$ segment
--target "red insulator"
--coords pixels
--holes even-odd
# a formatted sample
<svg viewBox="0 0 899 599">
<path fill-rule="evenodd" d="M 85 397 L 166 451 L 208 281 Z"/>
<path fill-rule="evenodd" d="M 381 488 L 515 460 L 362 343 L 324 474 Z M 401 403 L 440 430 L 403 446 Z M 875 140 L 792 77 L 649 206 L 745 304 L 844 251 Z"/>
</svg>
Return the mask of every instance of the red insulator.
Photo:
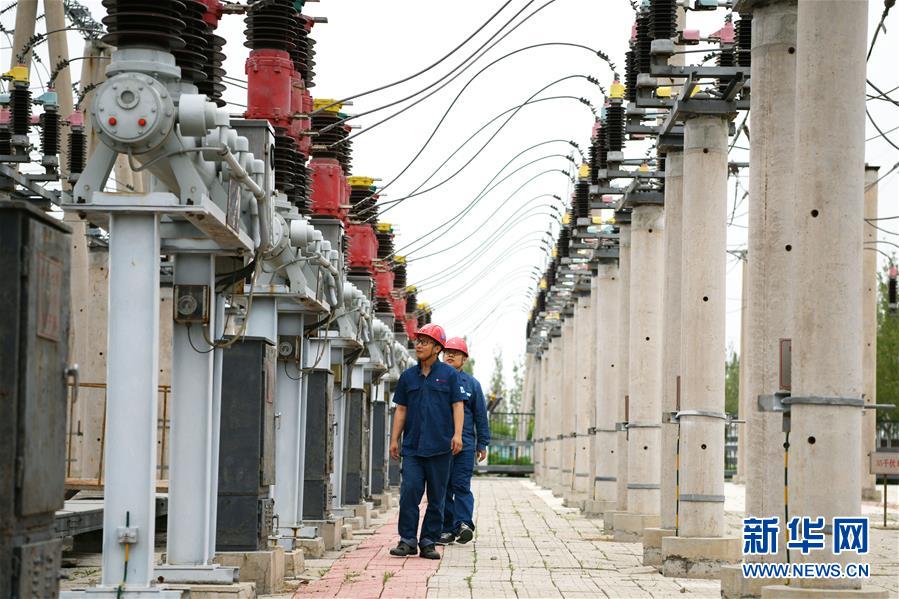
<svg viewBox="0 0 899 599">
<path fill-rule="evenodd" d="M 312 209 L 314 215 L 329 216 L 346 221 L 347 213 L 347 183 L 340 163 L 335 158 L 315 158 L 308 164 L 312 174 Z"/>
<path fill-rule="evenodd" d="M 291 118 L 291 77 L 294 72 L 293 65 L 288 52 L 280 50 L 261 49 L 252 51 L 245 64 L 245 72 L 248 78 L 248 107 L 245 114 L 246 118 L 268 119 L 274 126 L 289 129 Z"/>
<path fill-rule="evenodd" d="M 395 292 L 391 298 L 395 319 L 401 322 L 405 320 L 405 312 L 406 300 L 403 292 Z"/>
<path fill-rule="evenodd" d="M 374 231 L 370 225 L 352 224 L 347 227 L 347 235 L 349 239 L 348 255 L 350 268 L 365 269 L 370 275 L 374 270 L 374 260 L 377 254 L 378 244 Z"/>
<path fill-rule="evenodd" d="M 413 315 L 405 319 L 405 323 L 407 336 L 411 339 L 414 339 L 419 328 L 418 318 Z"/>
<path fill-rule="evenodd" d="M 375 271 L 374 275 L 375 285 L 375 296 L 379 298 L 389 298 L 394 287 L 395 274 L 391 268 L 382 260 L 375 261 Z"/>
</svg>

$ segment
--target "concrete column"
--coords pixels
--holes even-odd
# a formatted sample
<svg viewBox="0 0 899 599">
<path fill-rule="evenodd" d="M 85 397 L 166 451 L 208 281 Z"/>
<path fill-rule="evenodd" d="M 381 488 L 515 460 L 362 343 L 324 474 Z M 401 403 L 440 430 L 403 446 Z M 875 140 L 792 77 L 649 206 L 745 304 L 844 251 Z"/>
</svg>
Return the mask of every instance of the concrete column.
<svg viewBox="0 0 899 599">
<path fill-rule="evenodd" d="M 677 406 L 680 370 L 681 342 L 681 303 L 683 200 L 683 151 L 667 152 L 665 159 L 665 239 L 662 340 L 662 412 L 674 412 Z M 677 423 L 670 421 L 661 423 L 660 496 L 660 528 L 645 528 L 643 543 L 645 565 L 662 566 L 661 538 L 675 534 L 676 522 L 676 467 Z"/>
<path fill-rule="evenodd" d="M 573 365 L 575 369 L 575 395 L 577 402 L 577 410 L 575 426 L 576 438 L 576 454 L 575 459 L 573 504 L 583 508 L 592 486 L 592 480 L 590 476 L 591 436 L 587 430 L 593 426 L 593 404 L 595 361 L 595 330 L 593 312 L 594 300 L 592 294 L 585 293 L 578 300 L 576 307 L 577 314 L 574 331 L 577 350 Z"/>
<path fill-rule="evenodd" d="M 862 342 L 864 174 L 865 99 L 864 91 L 868 1 L 800 0 L 798 4 L 796 87 L 796 178 L 795 209 L 796 292 L 789 458 L 789 516 L 823 517 L 828 526 L 835 517 L 861 515 L 859 455 L 861 440 L 863 393 Z M 876 592 L 854 579 L 809 579 L 796 581 L 790 586 L 764 586 L 761 597 L 806 596 L 833 597 L 833 589 L 853 590 L 865 597 L 887 596 L 887 591 Z M 794 550 L 792 559 L 803 562 L 846 562 L 858 559 L 853 553 L 835 555 L 829 549 L 802 555 Z M 825 547 L 833 547 L 833 535 L 825 533 Z M 842 89 L 842 94 L 821 93 L 827 89 Z M 821 119 L 821 115 L 840 115 L 836 118 Z"/>
<path fill-rule="evenodd" d="M 738 373 L 738 409 L 737 416 L 738 420 L 743 421 L 747 420 L 750 400 L 747 393 L 746 378 L 747 367 L 745 357 L 747 353 L 746 349 L 749 343 L 748 334 L 748 323 L 747 308 L 749 300 L 749 269 L 747 263 L 747 253 L 743 252 L 739 260 L 741 264 L 740 340 L 738 354 L 739 358 Z M 745 425 L 738 429 L 737 444 L 737 466 L 733 482 L 745 485 L 746 453 L 747 438 Z"/>
<path fill-rule="evenodd" d="M 619 224 L 619 270 L 616 348 L 616 368 L 615 389 L 616 423 L 622 423 L 627 420 L 626 407 L 628 399 L 629 328 L 630 271 L 631 237 L 629 214 Z M 616 514 L 627 510 L 628 505 L 627 480 L 628 463 L 627 458 L 628 447 L 626 430 L 616 432 L 617 461 L 616 484 L 616 509 L 604 513 L 604 529 L 607 535 L 614 531 L 614 519 Z"/>
<path fill-rule="evenodd" d="M 563 336 L 559 336 L 552 340 L 549 351 L 550 357 L 547 370 L 550 381 L 550 386 L 547 404 L 550 426 L 549 432 L 548 465 L 547 487 L 554 491 L 562 481 L 560 464 L 562 456 L 561 446 L 562 442 L 559 436 L 562 430 L 561 422 L 562 410 L 562 398 L 561 394 L 562 370 Z"/>
<path fill-rule="evenodd" d="M 793 207 L 795 199 L 795 162 L 790 158 L 795 152 L 796 0 L 761 2 L 754 0 L 739 6 L 741 13 L 752 12 L 752 80 L 751 113 L 753 117 L 750 158 L 748 255 L 744 267 L 749 286 L 743 297 L 745 305 L 740 377 L 743 392 L 746 424 L 740 429 L 745 461 L 742 471 L 746 486 L 746 515 L 750 517 L 784 517 L 784 491 L 782 414 L 759 410 L 759 396 L 770 396 L 790 385 L 781 371 L 781 352 L 794 334 L 794 294 L 797 287 L 794 246 L 796 242 Z M 726 597 L 758 596 L 766 581 L 743 578 L 739 566 L 722 568 L 722 591 Z M 785 538 L 782 534 L 777 555 L 746 557 L 750 561 L 786 562 Z"/>
<path fill-rule="evenodd" d="M 873 226 L 866 224 L 864 230 L 863 268 L 863 363 L 864 397 L 866 405 L 876 403 L 877 340 L 878 274 L 878 253 L 874 250 L 878 230 Z M 876 414 L 874 410 L 864 410 L 862 418 L 861 468 L 862 480 L 862 500 L 880 501 L 883 497 L 876 485 L 876 476 L 869 474 L 869 454 L 875 450 L 876 434 Z M 879 173 L 879 167 L 865 166 L 865 198 L 864 215 L 867 222 L 878 217 L 878 187 L 876 183 Z"/>
<path fill-rule="evenodd" d="M 560 392 L 560 406 L 561 417 L 559 433 L 563 435 L 560 445 L 560 475 L 559 486 L 553 492 L 569 500 L 574 474 L 575 449 L 576 445 L 573 435 L 576 424 L 576 399 L 574 395 L 575 383 L 575 362 L 576 356 L 574 315 L 568 315 L 563 322 L 562 327 L 563 332 L 562 339 Z"/>
<path fill-rule="evenodd" d="M 279 532 L 285 539 L 284 544 L 286 549 L 290 550 L 294 548 L 294 535 L 302 520 L 300 482 L 302 471 L 300 458 L 304 439 L 302 423 L 303 418 L 301 397 L 304 377 L 297 360 L 282 361 L 279 357 L 275 395 L 275 412 L 280 415 L 277 421 L 275 443 L 275 460 L 276 482 L 273 488 L 276 514 L 278 514 Z M 303 334 L 304 318 L 302 314 L 281 312 L 278 319 L 278 329 L 279 335 L 301 338 Z"/>
<path fill-rule="evenodd" d="M 644 528 L 659 526 L 659 505 L 661 442 L 661 402 L 662 292 L 664 285 L 663 255 L 664 249 L 664 212 L 661 206 L 640 205 L 633 208 L 631 228 L 631 268 L 629 306 L 629 386 L 627 514 L 615 515 L 615 540 L 641 540 Z"/>
<path fill-rule="evenodd" d="M 10 62 L 10 68 L 15 67 L 19 62 L 16 57 L 34 33 L 37 14 L 38 0 L 20 0 L 17 4 L 15 17 L 15 29 L 13 33 Z M 23 57 L 22 63 L 30 69 L 32 52 L 28 51 Z"/>
<path fill-rule="evenodd" d="M 618 444 L 615 425 L 619 420 L 617 404 L 617 348 L 619 289 L 618 265 L 613 262 L 606 262 L 599 265 L 596 276 L 595 331 L 596 373 L 596 403 L 595 414 L 596 440 L 594 484 L 594 507 L 587 512 L 599 514 L 616 509 L 617 502 Z"/>
<path fill-rule="evenodd" d="M 740 556 L 739 539 L 724 537 L 724 376 L 726 300 L 725 285 L 726 274 L 727 162 L 728 118 L 721 116 L 701 116 L 687 119 L 685 126 L 683 177 L 684 189 L 681 310 L 683 327 L 681 359 L 681 408 L 679 420 L 680 478 L 678 501 L 678 535 L 662 539 L 663 573 L 669 577 L 716 578 L 722 564 L 737 561 Z"/>
</svg>

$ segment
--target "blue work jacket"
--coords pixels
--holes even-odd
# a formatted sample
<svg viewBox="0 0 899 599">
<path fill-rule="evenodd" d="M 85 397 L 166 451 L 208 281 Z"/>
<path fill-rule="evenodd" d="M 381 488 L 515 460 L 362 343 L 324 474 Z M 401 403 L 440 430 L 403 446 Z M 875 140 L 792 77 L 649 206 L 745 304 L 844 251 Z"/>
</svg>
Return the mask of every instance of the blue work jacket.
<svg viewBox="0 0 899 599">
<path fill-rule="evenodd" d="M 431 367 L 429 374 L 425 377 L 419 364 L 405 370 L 399 379 L 394 393 L 393 402 L 406 407 L 406 418 L 404 427 L 401 455 L 406 456 L 429 457 L 451 452 L 451 441 L 455 431 L 452 404 L 465 400 L 457 371 L 444 362 L 436 361 Z"/>
<path fill-rule="evenodd" d="M 466 450 L 470 449 L 474 446 L 479 451 L 486 449 L 491 440 L 485 398 L 479 381 L 471 375 L 460 371 L 459 374 L 461 389 L 465 397 L 463 435 L 463 445 Z"/>
</svg>

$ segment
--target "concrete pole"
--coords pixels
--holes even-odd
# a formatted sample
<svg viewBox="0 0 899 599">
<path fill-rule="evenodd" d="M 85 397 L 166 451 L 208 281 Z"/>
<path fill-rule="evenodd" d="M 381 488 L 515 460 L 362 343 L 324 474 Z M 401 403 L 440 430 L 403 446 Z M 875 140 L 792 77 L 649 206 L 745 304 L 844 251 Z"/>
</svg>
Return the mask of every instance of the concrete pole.
<svg viewBox="0 0 899 599">
<path fill-rule="evenodd" d="M 50 59 L 51 71 L 58 64 L 69 59 L 65 18 L 63 2 L 59 0 L 44 0 L 44 8 L 47 31 L 56 31 L 48 36 L 48 50 Z M 58 97 L 58 110 L 62 119 L 69 117 L 73 111 L 73 97 L 70 67 L 66 66 L 60 70 L 56 77 L 54 88 Z M 63 174 L 63 186 L 67 190 L 70 186 L 67 180 L 68 170 L 68 145 L 65 141 L 65 133 L 68 128 L 68 122 L 63 119 L 61 130 L 61 143 L 59 149 L 59 172 Z"/>
<path fill-rule="evenodd" d="M 630 269 L 631 239 L 630 221 L 628 216 L 628 221 L 619 223 L 619 273 L 618 294 L 617 331 L 615 338 L 617 342 L 616 350 L 615 405 L 616 424 L 627 421 L 626 407 L 628 399 L 629 330 L 629 307 L 631 268 Z M 615 510 L 609 510 L 603 514 L 605 534 L 612 534 L 615 525 L 614 521 L 615 515 L 628 509 L 627 479 L 628 465 L 627 454 L 628 450 L 627 433 L 624 429 L 616 432 L 617 459 L 616 486 L 616 501 Z"/>
<path fill-rule="evenodd" d="M 593 370 L 588 373 L 593 390 L 589 398 L 589 426 L 593 428 L 589 438 L 588 454 L 589 466 L 587 498 L 583 510 L 586 514 L 601 517 L 601 511 L 596 510 L 596 487 L 595 483 L 598 465 L 597 459 L 599 455 L 597 434 L 596 430 L 598 413 L 597 412 L 600 383 L 598 377 L 599 371 L 598 356 L 593 356 Z M 598 353 L 598 305 L 599 301 L 598 294 L 598 277 L 595 273 L 591 280 L 591 300 L 592 306 L 591 321 L 586 325 L 593 328 L 592 334 L 593 338 L 592 344 L 588 351 Z"/>
<path fill-rule="evenodd" d="M 682 262 L 682 321 L 681 382 L 682 396 L 679 424 L 680 441 L 679 536 L 664 537 L 662 541 L 663 573 L 667 576 L 699 578 L 717 578 L 721 564 L 738 561 L 740 554 L 739 539 L 725 537 L 724 502 L 724 374 L 726 301 L 725 284 L 726 274 L 727 162 L 728 118 L 723 116 L 698 116 L 687 120 L 685 125 L 683 174 L 684 194 Z"/>
<path fill-rule="evenodd" d="M 212 475 L 210 460 L 212 427 L 218 424 L 212 422 L 212 405 L 214 354 L 206 340 L 215 329 L 215 303 L 211 300 L 208 308 L 210 319 L 205 336 L 200 325 L 175 324 L 173 334 L 171 448 L 167 548 L 167 564 L 181 566 L 206 565 L 211 553 L 209 546 L 209 527 L 215 527 L 210 511 L 216 497 L 209 488 Z M 214 257 L 207 254 L 180 254 L 175 257 L 174 277 L 176 285 L 205 285 L 214 290 Z"/>
<path fill-rule="evenodd" d="M 864 398 L 866 404 L 876 404 L 877 390 L 877 338 L 878 274 L 878 253 L 874 251 L 878 230 L 867 223 L 864 227 L 864 245 L 863 254 L 863 287 L 864 291 L 863 310 L 863 364 Z M 876 476 L 869 474 L 869 454 L 875 450 L 876 432 L 876 414 L 874 410 L 864 410 L 862 423 L 861 463 L 862 483 L 861 494 L 863 500 L 881 501 L 882 497 L 876 485 Z M 879 173 L 879 167 L 865 166 L 865 200 L 864 215 L 867 222 L 878 217 L 878 187 L 876 183 Z"/>
<path fill-rule="evenodd" d="M 577 409 L 575 427 L 576 455 L 575 459 L 573 503 L 583 509 L 592 485 L 590 474 L 591 436 L 588 431 L 593 422 L 595 355 L 595 330 L 593 314 L 594 299 L 591 294 L 584 293 L 578 300 L 576 307 L 577 314 L 574 331 L 577 350 L 574 360 Z"/>
<path fill-rule="evenodd" d="M 618 441 L 615 426 L 619 419 L 617 404 L 617 347 L 619 295 L 618 265 L 612 262 L 600 263 L 596 276 L 595 345 L 596 351 L 596 421 L 596 449 L 594 457 L 596 464 L 594 477 L 595 501 L 590 513 L 600 514 L 617 509 Z"/>
<path fill-rule="evenodd" d="M 823 517 L 828 526 L 836 516 L 859 516 L 861 477 L 858 454 L 861 441 L 863 393 L 862 251 L 864 204 L 865 69 L 868 5 L 867 1 L 802 0 L 798 2 L 796 88 L 796 161 L 795 226 L 797 230 L 795 329 L 793 352 L 789 463 L 789 516 Z M 788 593 L 810 596 L 833 596 L 832 589 L 856 590 L 866 597 L 888 595 L 863 588 L 861 579 L 800 579 L 796 585 L 763 587 L 762 597 L 780 597 Z M 794 559 L 803 562 L 846 562 L 858 559 L 853 553 L 835 555 L 829 551 L 793 552 Z M 825 531 L 825 547 L 833 547 L 833 536 Z M 839 93 L 821 93 L 826 89 L 843 90 Z"/>
<path fill-rule="evenodd" d="M 570 315 L 563 321 L 562 352 L 561 358 L 560 403 L 561 413 L 560 432 L 563 436 L 561 444 L 560 468 L 561 478 L 555 493 L 570 502 L 574 473 L 575 449 L 576 445 L 574 435 L 576 423 L 576 399 L 574 395 L 575 385 L 575 361 L 576 357 L 575 336 L 575 320 L 574 315 Z"/>
<path fill-rule="evenodd" d="M 549 416 L 550 427 L 549 434 L 550 439 L 548 450 L 549 456 L 548 465 L 547 487 L 555 492 L 562 480 L 561 474 L 562 442 L 559 436 L 562 431 L 561 421 L 562 409 L 562 395 L 561 391 L 562 371 L 563 336 L 559 336 L 552 340 L 549 351 L 550 355 L 548 366 L 548 375 L 550 379 L 550 392 L 548 396 L 547 408 Z"/>
<path fill-rule="evenodd" d="M 742 13 L 752 12 L 752 76 L 753 92 L 751 97 L 752 133 L 750 144 L 749 221 L 747 261 L 744 265 L 749 289 L 744 292 L 745 311 L 744 350 L 741 355 L 741 388 L 745 391 L 745 423 L 740 432 L 745 441 L 743 474 L 746 486 L 746 516 L 751 517 L 784 517 L 783 434 L 781 413 L 759 410 L 759 396 L 770 396 L 790 385 L 781 369 L 781 349 L 793 337 L 796 278 L 794 245 L 798 242 L 794 224 L 795 164 L 790 157 L 795 153 L 796 0 L 764 2 L 754 0 L 738 6 Z M 722 591 L 725 597 L 758 596 L 769 581 L 744 579 L 739 566 L 722 568 Z M 747 561 L 786 562 L 785 536 L 781 535 L 777 555 L 747 556 Z"/>
<path fill-rule="evenodd" d="M 741 263 L 741 279 L 740 328 L 741 332 L 739 348 L 738 381 L 738 408 L 737 419 L 744 422 L 748 417 L 749 403 L 746 381 L 748 368 L 746 364 L 745 358 L 749 341 L 748 336 L 748 318 L 747 314 L 749 299 L 749 269 L 747 263 L 747 252 L 743 252 L 739 259 Z M 747 438 L 745 426 L 740 426 L 737 430 L 737 466 L 733 482 L 745 485 L 746 453 Z"/>
<path fill-rule="evenodd" d="M 538 364 L 539 376 L 537 395 L 537 411 L 535 425 L 536 437 L 542 440 L 537 447 L 539 464 L 536 469 L 538 476 L 538 485 L 547 486 L 548 468 L 549 426 L 549 414 L 546 408 L 548 400 L 548 384 L 547 365 L 549 361 L 549 352 L 547 347 L 540 356 Z"/>
<path fill-rule="evenodd" d="M 671 413 L 677 410 L 680 369 L 681 343 L 681 295 L 683 228 L 683 151 L 667 152 L 665 159 L 665 233 L 662 344 L 662 412 Z M 661 538 L 675 534 L 676 522 L 676 468 L 677 424 L 673 421 L 661 423 L 660 496 L 660 528 L 644 528 L 643 549 L 643 565 L 662 566 Z"/>
<path fill-rule="evenodd" d="M 16 7 L 16 12 L 15 27 L 11 49 L 10 68 L 14 67 L 18 65 L 17 55 L 24 47 L 27 42 L 34 34 L 37 15 L 38 0 L 19 0 Z M 30 69 L 32 54 L 31 50 L 23 56 L 22 64 Z"/>
<path fill-rule="evenodd" d="M 615 540 L 641 540 L 645 528 L 659 526 L 659 506 L 661 443 L 661 421 L 662 293 L 664 286 L 664 209 L 657 205 L 639 205 L 633 208 L 631 227 L 631 265 L 629 313 L 629 372 L 628 467 L 627 492 L 628 513 L 615 515 Z"/>
</svg>

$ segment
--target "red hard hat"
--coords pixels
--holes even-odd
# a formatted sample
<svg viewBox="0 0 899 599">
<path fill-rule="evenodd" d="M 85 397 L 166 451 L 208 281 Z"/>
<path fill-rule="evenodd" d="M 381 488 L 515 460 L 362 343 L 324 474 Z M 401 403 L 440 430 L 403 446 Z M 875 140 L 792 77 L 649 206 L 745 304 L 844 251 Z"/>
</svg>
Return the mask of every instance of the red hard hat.
<svg viewBox="0 0 899 599">
<path fill-rule="evenodd" d="M 469 353 L 468 350 L 467 345 L 464 339 L 459 337 L 455 337 L 448 339 L 443 349 L 450 350 L 454 350 L 463 352 L 467 357 Z"/>
<path fill-rule="evenodd" d="M 416 337 L 421 336 L 425 336 L 429 337 L 438 343 L 441 347 L 445 347 L 446 343 L 446 335 L 444 330 L 440 325 L 429 323 L 421 327 L 416 333 Z"/>
</svg>

